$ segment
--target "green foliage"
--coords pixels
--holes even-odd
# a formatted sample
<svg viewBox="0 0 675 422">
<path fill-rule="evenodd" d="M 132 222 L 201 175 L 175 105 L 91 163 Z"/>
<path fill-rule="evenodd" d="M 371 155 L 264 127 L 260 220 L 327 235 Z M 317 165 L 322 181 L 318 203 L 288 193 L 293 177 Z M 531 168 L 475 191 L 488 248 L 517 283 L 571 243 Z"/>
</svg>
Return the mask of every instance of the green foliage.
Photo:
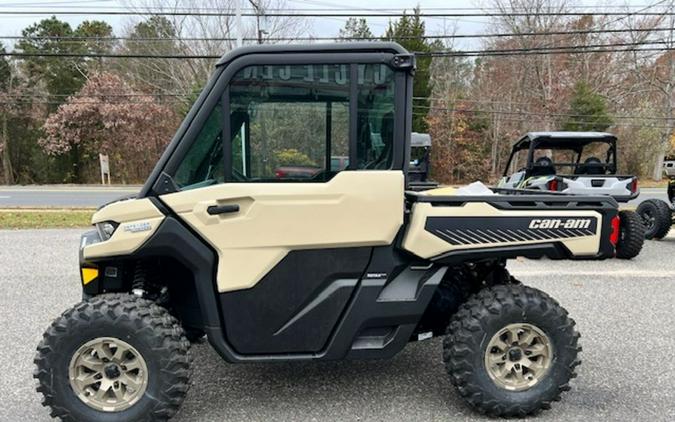
<svg viewBox="0 0 675 422">
<path fill-rule="evenodd" d="M 388 27 L 384 35 L 384 39 L 397 42 L 409 51 L 414 52 L 429 52 L 439 49 L 440 45 L 435 42 L 430 42 L 424 38 L 425 34 L 425 24 L 420 15 L 420 8 L 418 5 L 413 11 L 412 16 L 404 13 L 398 21 L 390 22 Z M 430 67 L 432 62 L 432 58 L 428 56 L 416 56 L 417 69 L 415 75 L 413 89 L 413 131 L 424 132 L 428 131 L 428 125 L 426 121 L 427 110 L 429 110 L 429 97 L 431 93 L 430 78 Z"/>
<path fill-rule="evenodd" d="M 310 157 L 294 148 L 288 148 L 275 151 L 275 158 L 278 166 L 289 166 L 312 167 L 317 167 L 317 165 Z"/>
<path fill-rule="evenodd" d="M 175 38 L 177 34 L 174 25 L 166 18 L 162 16 L 153 16 L 146 21 L 138 23 L 134 28 L 133 32 L 130 35 L 131 38 Z"/>
<path fill-rule="evenodd" d="M 101 39 L 93 40 L 83 40 L 79 46 L 83 53 L 87 53 L 102 54 L 110 52 L 114 46 L 112 41 L 103 39 L 111 37 L 113 32 L 112 28 L 108 23 L 101 21 L 84 21 L 78 26 L 74 32 L 75 37 L 95 37 Z"/>
<path fill-rule="evenodd" d="M 356 41 L 363 40 L 374 37 L 374 36 L 369 27 L 365 18 L 356 18 L 352 17 L 347 20 L 344 27 L 339 30 L 338 37 L 342 40 L 352 40 Z"/>
<path fill-rule="evenodd" d="M 112 33 L 112 28 L 109 24 L 99 21 L 85 21 L 73 30 L 69 24 L 52 16 L 28 27 L 22 31 L 23 39 L 17 43 L 16 48 L 19 52 L 50 55 L 59 54 L 66 54 L 101 53 L 106 51 L 105 44 L 89 41 L 76 41 L 52 37 L 66 37 L 89 36 L 109 37 Z M 84 71 L 91 59 L 81 58 L 76 57 L 66 60 L 60 57 L 41 56 L 24 58 L 24 65 L 27 76 L 34 82 L 43 82 L 49 95 L 55 97 L 50 99 L 53 102 L 63 102 L 66 96 L 74 93 L 82 86 L 86 78 Z M 56 110 L 56 105 L 52 104 L 51 110 Z"/>
<path fill-rule="evenodd" d="M 9 62 L 5 55 L 0 58 L 0 91 L 4 92 L 8 89 L 8 85 L 11 74 L 11 70 Z M 5 47 L 0 41 L 0 53 L 5 53 L 6 51 Z"/>
<path fill-rule="evenodd" d="M 122 51 L 127 54 L 136 55 L 162 55 L 181 54 L 182 50 L 175 38 L 177 37 L 177 31 L 172 22 L 161 16 L 154 16 L 135 25 L 122 46 Z M 180 65 L 177 60 L 163 59 L 131 58 L 115 61 L 115 66 L 119 69 L 119 73 L 125 73 L 128 80 L 132 81 L 136 86 L 152 91 L 180 91 L 183 87 L 178 87 L 172 76 L 172 72 L 167 72 L 166 69 Z"/>
<path fill-rule="evenodd" d="M 202 91 L 203 87 L 200 85 L 196 85 L 192 87 L 189 95 L 185 98 L 185 102 L 180 104 L 177 111 L 178 114 L 181 118 L 187 115 L 190 110 L 194 104 L 197 100 Z"/>
<path fill-rule="evenodd" d="M 563 130 L 572 131 L 604 131 L 613 124 L 612 119 L 608 112 L 605 99 L 600 95 L 594 92 L 590 86 L 584 81 L 580 81 L 575 85 L 570 106 L 570 115 L 564 122 L 562 126 Z"/>
</svg>

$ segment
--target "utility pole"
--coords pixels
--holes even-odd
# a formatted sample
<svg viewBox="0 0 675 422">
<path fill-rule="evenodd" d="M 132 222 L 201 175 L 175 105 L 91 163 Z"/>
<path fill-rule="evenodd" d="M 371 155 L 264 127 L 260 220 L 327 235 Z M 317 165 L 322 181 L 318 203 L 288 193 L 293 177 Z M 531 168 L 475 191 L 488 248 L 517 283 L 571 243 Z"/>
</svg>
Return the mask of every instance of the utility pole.
<svg viewBox="0 0 675 422">
<path fill-rule="evenodd" d="M 241 11 L 241 0 L 235 0 L 235 18 L 236 22 L 235 23 L 237 32 L 236 33 L 236 47 L 241 47 L 243 43 L 242 40 L 242 35 L 243 31 Z"/>
<path fill-rule="evenodd" d="M 258 3 L 253 0 L 248 0 L 251 5 L 255 11 L 256 15 L 257 40 L 258 44 L 263 44 L 263 34 L 266 32 L 261 28 L 260 21 L 261 16 L 265 17 L 264 16 L 264 10 L 262 6 Z"/>
</svg>

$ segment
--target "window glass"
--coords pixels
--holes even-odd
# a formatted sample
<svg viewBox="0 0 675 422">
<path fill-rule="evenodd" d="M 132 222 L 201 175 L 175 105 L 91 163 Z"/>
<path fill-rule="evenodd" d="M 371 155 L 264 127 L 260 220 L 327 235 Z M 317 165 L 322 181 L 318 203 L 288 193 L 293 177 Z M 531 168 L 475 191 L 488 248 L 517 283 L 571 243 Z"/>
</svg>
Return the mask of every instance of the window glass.
<svg viewBox="0 0 675 422">
<path fill-rule="evenodd" d="M 327 181 L 347 165 L 349 124 L 349 65 L 271 65 L 246 67 L 237 73 L 230 83 L 230 95 L 231 125 L 233 130 L 232 147 L 233 179 L 240 181 L 264 182 L 287 181 Z"/>
<path fill-rule="evenodd" d="M 386 169 L 391 167 L 393 155 L 394 111 L 394 97 L 395 89 L 394 73 L 388 66 L 381 64 L 359 64 L 358 69 L 358 96 L 357 141 L 357 169 Z"/>
<path fill-rule="evenodd" d="M 222 135 L 222 113 L 221 106 L 219 105 L 214 108 L 177 170 L 174 180 L 177 185 L 183 190 L 195 188 L 224 182 L 224 169 Z"/>
</svg>

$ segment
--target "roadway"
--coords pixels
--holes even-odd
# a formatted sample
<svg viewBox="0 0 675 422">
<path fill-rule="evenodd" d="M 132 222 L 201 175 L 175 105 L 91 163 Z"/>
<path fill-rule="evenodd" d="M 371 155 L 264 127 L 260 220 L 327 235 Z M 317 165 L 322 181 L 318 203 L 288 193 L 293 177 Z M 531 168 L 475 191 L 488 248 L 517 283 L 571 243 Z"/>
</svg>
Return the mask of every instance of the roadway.
<svg viewBox="0 0 675 422">
<path fill-rule="evenodd" d="M 5 208 L 95 208 L 123 196 L 133 195 L 139 191 L 140 186 L 120 187 L 109 187 L 45 186 L 14 187 L 0 186 L 0 209 Z M 643 188 L 638 198 L 628 204 L 634 206 L 645 199 L 656 198 L 668 201 L 666 188 Z"/>
</svg>

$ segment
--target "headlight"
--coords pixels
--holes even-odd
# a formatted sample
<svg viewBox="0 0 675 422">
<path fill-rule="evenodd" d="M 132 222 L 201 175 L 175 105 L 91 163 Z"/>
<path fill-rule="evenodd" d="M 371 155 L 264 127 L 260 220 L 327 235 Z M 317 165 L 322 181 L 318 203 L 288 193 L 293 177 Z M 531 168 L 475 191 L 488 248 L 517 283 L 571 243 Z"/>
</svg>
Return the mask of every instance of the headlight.
<svg viewBox="0 0 675 422">
<path fill-rule="evenodd" d="M 102 241 L 108 240 L 113 234 L 118 226 L 118 223 L 110 221 L 101 222 L 96 224 L 96 228 Z"/>
</svg>

